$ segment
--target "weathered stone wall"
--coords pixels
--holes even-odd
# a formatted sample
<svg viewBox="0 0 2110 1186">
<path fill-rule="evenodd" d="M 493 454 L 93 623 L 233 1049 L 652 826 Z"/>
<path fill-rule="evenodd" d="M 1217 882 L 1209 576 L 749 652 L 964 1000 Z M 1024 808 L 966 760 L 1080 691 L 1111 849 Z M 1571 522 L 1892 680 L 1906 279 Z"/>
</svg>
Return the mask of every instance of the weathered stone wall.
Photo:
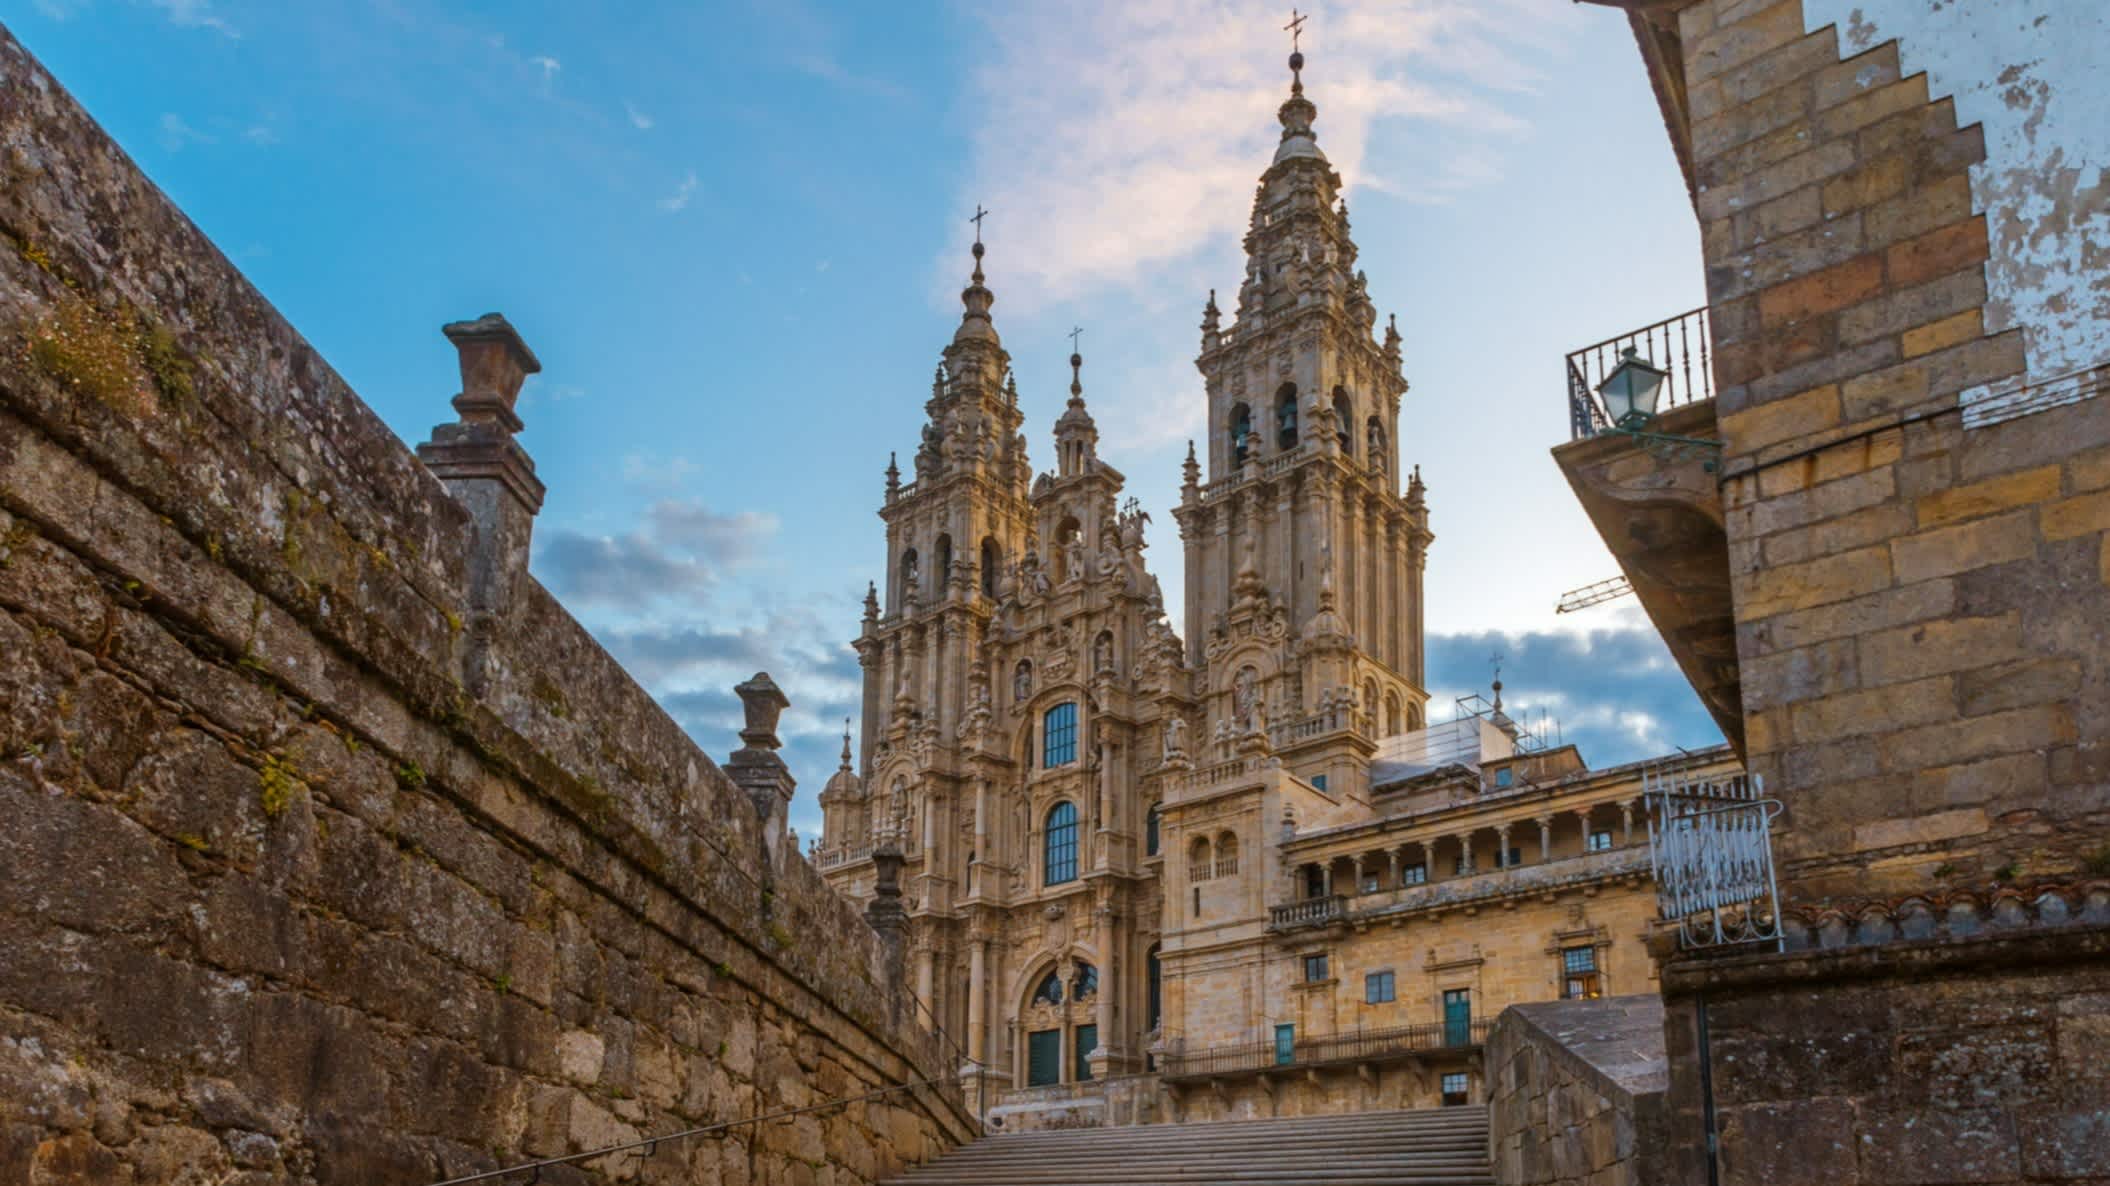
<svg viewBox="0 0 2110 1186">
<path fill-rule="evenodd" d="M 2063 874 L 2110 859 L 2110 637 L 2110 553 L 2103 544 L 2110 517 L 2110 327 L 2099 317 L 2110 279 L 2101 265 L 2101 192 L 2099 60 L 2110 51 L 2110 24 L 2086 5 L 1887 3 L 1882 43 L 1864 22 L 1805 30 L 1831 3 L 1700 0 L 1675 13 L 1692 165 L 1716 335 L 1723 492 L 1749 763 L 1787 805 L 1780 845 L 1787 897 L 1812 904 Z M 2031 27 L 2086 49 L 2003 66 L 2007 33 L 1973 46 L 1937 44 L 1950 20 Z M 2016 109 L 2043 108 L 2033 139 L 1960 119 L 1954 89 L 1971 96 L 2012 84 Z M 1907 73 L 1929 55 L 1999 77 Z M 2048 241 L 2073 244 L 2050 273 L 2027 265 Z M 1980 193 L 1973 179 L 2001 178 L 2001 193 Z M 2037 308 L 2053 287 L 2061 316 Z"/>
<path fill-rule="evenodd" d="M 1941 921 L 1893 920 L 1902 932 L 1922 939 L 1679 965 L 1665 969 L 1666 1039 L 1672 1071 L 1665 1124 L 1671 1183 L 1707 1182 L 1704 1141 L 1710 1094 L 1722 1186 L 1914 1186 L 1925 1183 L 2099 1183 L 2110 1179 L 2110 926 L 2110 884 L 2101 884 L 2085 902 L 2046 899 L 2030 912 L 2011 900 L 1990 919 L 1959 911 Z"/>
<path fill-rule="evenodd" d="M 1546 1002 L 1511 1007 L 1498 1018 L 1486 1044 L 1491 1161 L 1500 1186 L 1535 1186 L 1546 1183 L 1633 1186 L 1662 1182 L 1663 1093 L 1668 1082 L 1661 999 L 1652 995 Z"/>
<path fill-rule="evenodd" d="M 872 930 L 819 880 L 750 801 L 524 572 L 498 603 L 478 593 L 474 519 L 11 38 L 0 36 L 0 659 L 0 1183 L 272 1182 L 413 1183 L 942 1076 L 955 1064 L 916 1023 Z M 544 1175 L 547 1181 L 862 1183 L 963 1138 L 968 1124 L 954 1094 L 924 1090 Z"/>
</svg>

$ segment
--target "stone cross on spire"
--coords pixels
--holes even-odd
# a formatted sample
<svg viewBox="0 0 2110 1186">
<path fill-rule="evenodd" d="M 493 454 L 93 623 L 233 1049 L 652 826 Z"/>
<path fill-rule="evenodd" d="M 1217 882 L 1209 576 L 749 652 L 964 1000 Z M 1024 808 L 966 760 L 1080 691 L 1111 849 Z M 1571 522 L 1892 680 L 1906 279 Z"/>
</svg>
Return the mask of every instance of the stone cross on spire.
<svg viewBox="0 0 2110 1186">
<path fill-rule="evenodd" d="M 1297 9 L 1293 8 L 1292 13 L 1292 21 L 1283 27 L 1285 31 L 1291 31 L 1293 38 L 1293 53 L 1298 50 L 1302 27 L 1309 19 L 1309 14 L 1301 14 Z"/>
</svg>

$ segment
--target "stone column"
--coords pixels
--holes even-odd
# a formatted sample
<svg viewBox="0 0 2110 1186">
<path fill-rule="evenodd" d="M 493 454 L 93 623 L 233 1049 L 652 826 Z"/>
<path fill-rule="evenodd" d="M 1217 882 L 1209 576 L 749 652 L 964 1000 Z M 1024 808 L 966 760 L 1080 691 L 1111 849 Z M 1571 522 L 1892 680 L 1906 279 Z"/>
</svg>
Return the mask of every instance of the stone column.
<svg viewBox="0 0 2110 1186">
<path fill-rule="evenodd" d="M 1388 882 L 1391 887 L 1396 888 L 1400 886 L 1400 848 L 1387 849 L 1388 867 Z"/>
<path fill-rule="evenodd" d="M 968 1004 L 969 1010 L 967 1052 L 969 1060 L 980 1065 L 985 1059 L 986 1004 L 988 995 L 986 980 L 987 954 L 990 940 L 984 935 L 976 934 L 971 939 L 970 962 L 970 983 L 968 989 Z"/>
<path fill-rule="evenodd" d="M 918 950 L 915 993 L 918 999 L 923 1005 L 922 1020 L 927 1028 L 935 1024 L 936 1003 L 934 999 L 935 983 L 935 960 L 936 954 L 934 946 L 927 943 Z"/>
<path fill-rule="evenodd" d="M 535 475 L 533 462 L 514 438 L 525 426 L 513 409 L 526 376 L 540 372 L 540 363 L 502 314 L 492 313 L 475 320 L 446 324 L 441 330 L 457 349 L 462 391 L 451 400 L 459 420 L 433 428 L 431 439 L 417 448 L 418 456 L 470 516 L 474 533 L 468 558 L 467 648 L 460 657 L 464 682 L 472 695 L 481 695 L 489 682 L 489 650 L 512 606 L 514 592 L 527 570 L 533 519 L 541 506 L 546 488 Z"/>
<path fill-rule="evenodd" d="M 875 869 L 875 888 L 865 912 L 866 921 L 880 937 L 887 959 L 886 974 L 893 983 L 899 984 L 903 978 L 907 919 L 901 899 L 900 875 L 905 859 L 898 845 L 890 838 L 875 846 L 872 856 Z"/>
<path fill-rule="evenodd" d="M 1620 805 L 1622 816 L 1622 845 L 1631 845 L 1633 841 L 1633 825 L 1634 805 L 1633 801 L 1623 801 Z"/>
<path fill-rule="evenodd" d="M 1465 833 L 1454 836 L 1460 846 L 1461 852 L 1461 864 L 1457 872 L 1456 876 L 1467 876 L 1475 872 L 1470 845 L 1471 833 Z"/>
<path fill-rule="evenodd" d="M 1592 807 L 1582 807 L 1574 810 L 1581 831 L 1582 843 L 1582 848 L 1585 853 L 1589 851 L 1591 828 Z"/>
<path fill-rule="evenodd" d="M 1535 820 L 1540 830 L 1541 848 L 1541 863 L 1550 861 L 1550 852 L 1552 821 L 1551 816 L 1540 816 Z"/>
<path fill-rule="evenodd" d="M 985 776 L 976 776 L 975 785 L 974 862 L 988 862 L 992 859 L 989 851 L 990 835 L 988 814 L 989 810 L 989 779 Z M 981 890 L 979 871 L 971 864 L 968 873 L 970 894 L 979 894 Z"/>
<path fill-rule="evenodd" d="M 1498 839 L 1498 844 L 1496 858 L 1496 868 L 1501 869 L 1510 867 L 1509 853 L 1511 848 L 1509 843 L 1512 825 L 1505 823 L 1496 828 Z"/>
</svg>

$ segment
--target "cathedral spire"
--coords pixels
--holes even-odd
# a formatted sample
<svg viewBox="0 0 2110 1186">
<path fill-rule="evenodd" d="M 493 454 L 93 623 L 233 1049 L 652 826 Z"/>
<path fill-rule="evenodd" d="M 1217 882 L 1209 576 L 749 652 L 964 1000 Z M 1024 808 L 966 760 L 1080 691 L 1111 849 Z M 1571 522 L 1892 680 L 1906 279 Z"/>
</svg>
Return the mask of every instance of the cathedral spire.
<svg viewBox="0 0 2110 1186">
<path fill-rule="evenodd" d="M 982 264 L 985 248 L 981 240 L 981 222 L 989 212 L 978 206 L 976 215 L 970 220 L 976 225 L 976 237 L 971 249 L 973 264 L 969 285 L 962 291 L 961 298 L 965 311 L 953 341 L 957 344 L 973 341 L 984 341 L 992 345 L 1000 344 L 989 313 L 995 298 L 986 285 Z"/>
<path fill-rule="evenodd" d="M 1291 95 L 1278 110 L 1278 118 L 1283 127 L 1282 142 L 1274 157 L 1276 163 L 1294 157 L 1314 157 L 1324 161 L 1324 154 L 1317 145 L 1312 126 L 1317 114 L 1316 106 L 1304 96 L 1301 71 L 1306 61 L 1300 49 L 1294 49 L 1288 60 L 1292 75 Z M 1289 27 L 1294 35 L 1301 34 L 1301 25 L 1306 18 L 1299 16 Z"/>
</svg>

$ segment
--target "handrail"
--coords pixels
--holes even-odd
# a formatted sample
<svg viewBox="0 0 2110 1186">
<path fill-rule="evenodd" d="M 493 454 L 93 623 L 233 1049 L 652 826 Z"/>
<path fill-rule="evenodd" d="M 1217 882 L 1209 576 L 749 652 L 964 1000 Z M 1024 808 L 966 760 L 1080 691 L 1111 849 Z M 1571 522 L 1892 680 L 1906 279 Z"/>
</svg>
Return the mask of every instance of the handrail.
<svg viewBox="0 0 2110 1186">
<path fill-rule="evenodd" d="M 1710 306 L 1702 306 L 1650 325 L 1640 327 L 1570 352 L 1565 358 L 1572 440 L 1586 439 L 1612 426 L 1596 389 L 1619 364 L 1628 346 L 1666 373 L 1657 408 L 1663 410 L 1714 397 L 1713 342 Z"/>
<path fill-rule="evenodd" d="M 447 1179 L 432 1186 L 463 1186 L 470 1183 L 493 1181 L 521 1173 L 534 1174 L 530 1181 L 538 1181 L 543 1168 L 575 1163 L 638 1149 L 645 1149 L 640 1159 L 651 1156 L 662 1142 L 684 1140 L 745 1126 L 812 1113 L 867 1101 L 900 1091 L 923 1087 L 957 1084 L 961 1077 L 956 1073 L 948 1077 L 909 1081 L 859 1095 L 752 1117 L 693 1128 L 575 1153 Z"/>
</svg>

